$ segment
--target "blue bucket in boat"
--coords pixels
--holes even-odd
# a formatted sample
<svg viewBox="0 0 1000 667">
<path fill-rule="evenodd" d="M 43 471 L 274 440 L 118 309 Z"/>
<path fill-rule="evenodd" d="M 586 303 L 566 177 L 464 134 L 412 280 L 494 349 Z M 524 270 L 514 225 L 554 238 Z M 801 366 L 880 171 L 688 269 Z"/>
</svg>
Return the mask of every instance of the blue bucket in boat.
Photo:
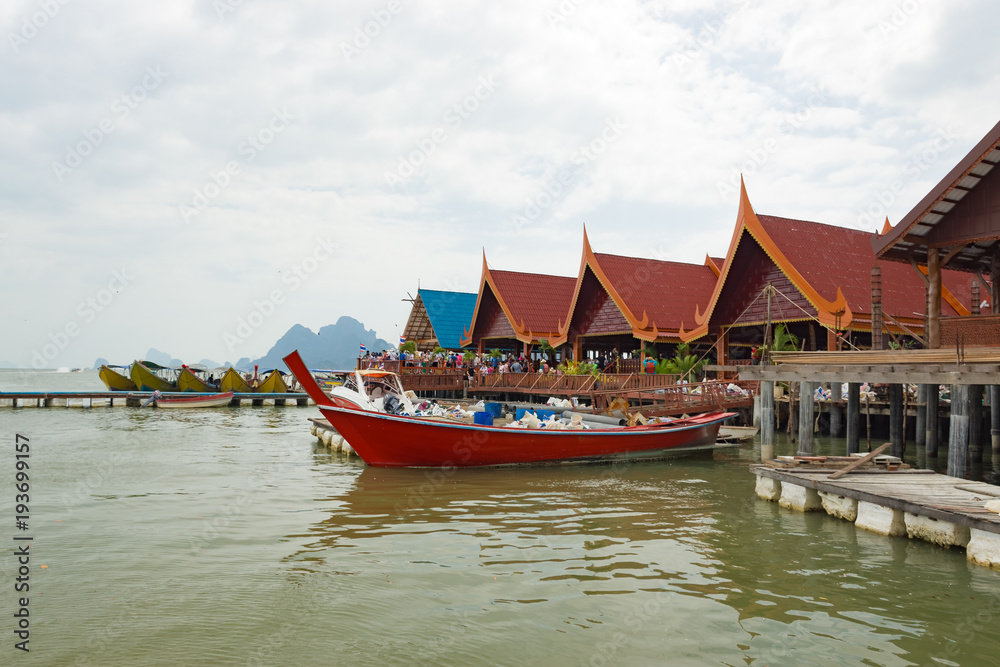
<svg viewBox="0 0 1000 667">
<path fill-rule="evenodd" d="M 502 404 L 498 402 L 484 402 L 484 408 L 485 412 L 491 414 L 493 418 L 499 418 L 502 413 Z"/>
<path fill-rule="evenodd" d="M 555 414 L 554 411 L 542 409 L 535 409 L 517 408 L 515 417 L 518 421 L 527 413 L 534 413 L 540 421 L 545 421 Z"/>
<path fill-rule="evenodd" d="M 490 412 L 475 412 L 474 415 L 474 424 L 481 425 L 492 426 L 494 418 Z"/>
</svg>

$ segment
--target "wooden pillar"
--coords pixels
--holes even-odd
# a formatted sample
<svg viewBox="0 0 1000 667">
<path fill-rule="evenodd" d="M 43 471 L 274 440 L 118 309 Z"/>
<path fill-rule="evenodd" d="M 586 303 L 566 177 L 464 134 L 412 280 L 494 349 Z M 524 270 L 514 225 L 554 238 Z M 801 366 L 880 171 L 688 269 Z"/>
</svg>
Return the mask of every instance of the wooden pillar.
<svg viewBox="0 0 1000 667">
<path fill-rule="evenodd" d="M 774 381 L 760 381 L 760 388 L 761 419 L 760 423 L 761 435 L 761 460 L 766 461 L 774 458 L 775 428 Z"/>
<path fill-rule="evenodd" d="M 992 463 L 994 471 L 1000 471 L 1000 386 L 996 385 L 989 386 L 990 404 L 991 426 Z"/>
<path fill-rule="evenodd" d="M 915 426 L 915 440 L 916 450 L 918 454 L 923 451 L 926 451 L 926 432 L 927 410 L 927 396 L 928 392 L 927 385 L 918 385 L 917 394 L 917 412 Z"/>
<path fill-rule="evenodd" d="M 842 383 L 836 382 L 830 382 L 830 390 L 831 400 L 829 406 L 829 432 L 831 437 L 840 437 L 843 431 L 843 407 L 836 403 L 841 400 L 842 388 Z"/>
<path fill-rule="evenodd" d="M 927 405 L 926 421 L 925 426 L 925 448 L 927 456 L 938 457 L 939 431 L 939 385 L 935 384 L 924 385 L 925 391 L 925 401 Z"/>
<path fill-rule="evenodd" d="M 947 475 L 965 479 L 966 473 L 968 438 L 969 434 L 968 397 L 968 385 L 951 385 L 951 409 L 948 456 Z"/>
<path fill-rule="evenodd" d="M 829 423 L 830 435 L 832 437 L 840 437 L 843 431 L 843 407 L 832 402 L 829 404 L 829 413 L 830 419 Z"/>
<path fill-rule="evenodd" d="M 991 259 L 990 280 L 990 292 L 991 314 L 1000 314 L 1000 262 L 995 250 Z"/>
<path fill-rule="evenodd" d="M 860 383 L 853 382 L 848 384 L 847 416 L 846 433 L 848 455 L 859 451 L 860 400 Z"/>
<path fill-rule="evenodd" d="M 579 362 L 583 361 L 582 348 L 582 338 L 578 336 L 573 340 L 573 357 L 575 361 Z"/>
<path fill-rule="evenodd" d="M 729 337 L 728 330 L 721 327 L 719 335 L 716 341 L 716 364 L 723 365 L 728 361 L 728 345 Z"/>
<path fill-rule="evenodd" d="M 902 384 L 894 383 L 889 385 L 890 421 L 890 441 L 892 444 L 890 451 L 893 456 L 903 458 L 905 447 L 905 440 L 903 430 L 903 397 L 904 389 Z"/>
<path fill-rule="evenodd" d="M 941 276 L 940 255 L 938 249 L 927 247 L 927 258 L 928 279 L 927 288 L 927 348 L 936 349 L 940 348 L 941 287 Z"/>
<path fill-rule="evenodd" d="M 883 332 L 882 303 L 881 276 L 881 271 L 880 267 L 876 266 L 871 269 L 871 308 L 872 350 L 878 350 L 883 349 Z"/>
<path fill-rule="evenodd" d="M 974 464 L 981 464 L 983 455 L 983 385 L 971 385 L 968 387 L 969 399 L 969 461 Z"/>
<path fill-rule="evenodd" d="M 814 389 L 814 382 L 801 381 L 799 393 L 800 395 L 798 433 L 798 454 L 807 456 L 812 455 L 813 451 Z"/>
<path fill-rule="evenodd" d="M 522 341 L 522 355 L 526 358 L 528 357 L 529 353 L 529 343 L 527 342 Z"/>
</svg>

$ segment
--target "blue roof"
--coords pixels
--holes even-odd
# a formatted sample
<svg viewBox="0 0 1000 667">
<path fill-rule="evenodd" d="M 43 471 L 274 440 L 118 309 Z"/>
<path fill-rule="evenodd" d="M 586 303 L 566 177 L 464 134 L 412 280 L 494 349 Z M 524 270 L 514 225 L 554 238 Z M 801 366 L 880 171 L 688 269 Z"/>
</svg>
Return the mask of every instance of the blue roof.
<svg viewBox="0 0 1000 667">
<path fill-rule="evenodd" d="M 439 346 L 448 349 L 461 349 L 460 339 L 464 336 L 465 331 L 471 324 L 475 309 L 478 293 L 451 292 L 421 289 L 418 292 L 426 310 Z"/>
</svg>

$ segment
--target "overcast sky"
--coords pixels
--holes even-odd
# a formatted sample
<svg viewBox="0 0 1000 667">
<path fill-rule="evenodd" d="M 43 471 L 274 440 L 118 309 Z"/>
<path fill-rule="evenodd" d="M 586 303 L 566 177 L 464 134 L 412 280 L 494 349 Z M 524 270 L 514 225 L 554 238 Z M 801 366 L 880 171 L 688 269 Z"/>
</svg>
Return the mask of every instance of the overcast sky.
<svg viewBox="0 0 1000 667">
<path fill-rule="evenodd" d="M 887 216 L 895 223 L 1000 119 L 1000 53 L 994 48 L 1000 5 L 984 0 L 907 0 L 599 2 L 595 0 L 288 2 L 253 0 L 141 3 L 106 0 L 8 0 L 0 4 L 0 305 L 0 361 L 56 367 L 90 366 L 98 356 L 126 364 L 153 346 L 189 361 L 260 356 L 295 322 L 316 329 L 348 314 L 395 342 L 410 310 L 401 300 L 418 288 L 476 291 L 484 248 L 493 268 L 577 275 L 584 223 L 596 251 L 695 262 L 726 251 L 736 219 L 740 171 L 757 212 L 875 230 Z"/>
</svg>

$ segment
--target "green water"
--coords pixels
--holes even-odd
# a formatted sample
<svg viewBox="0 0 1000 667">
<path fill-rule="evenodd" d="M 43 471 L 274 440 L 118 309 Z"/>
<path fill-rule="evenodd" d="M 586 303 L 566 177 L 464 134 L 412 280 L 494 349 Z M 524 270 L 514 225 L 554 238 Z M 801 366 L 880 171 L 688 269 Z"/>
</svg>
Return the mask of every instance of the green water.
<svg viewBox="0 0 1000 667">
<path fill-rule="evenodd" d="M 196 665 L 991 665 L 1000 651 L 994 626 L 1000 612 L 1000 574 L 967 563 L 964 553 L 910 540 L 872 535 L 823 514 L 799 514 L 757 499 L 747 467 L 759 453 L 754 445 L 710 458 L 630 465 L 458 471 L 448 475 L 424 471 L 374 469 L 317 447 L 306 422 L 316 408 L 238 408 L 184 411 L 126 408 L 5 408 L 0 408 L 2 540 L 14 546 L 14 442 L 17 433 L 30 438 L 31 491 L 30 654 L 14 649 L 16 562 L 9 548 L 0 557 L 0 665 Z M 17 373 L 0 371 L 0 388 L 96 389 L 96 374 Z M 823 440 L 818 449 L 843 445 Z"/>
</svg>

